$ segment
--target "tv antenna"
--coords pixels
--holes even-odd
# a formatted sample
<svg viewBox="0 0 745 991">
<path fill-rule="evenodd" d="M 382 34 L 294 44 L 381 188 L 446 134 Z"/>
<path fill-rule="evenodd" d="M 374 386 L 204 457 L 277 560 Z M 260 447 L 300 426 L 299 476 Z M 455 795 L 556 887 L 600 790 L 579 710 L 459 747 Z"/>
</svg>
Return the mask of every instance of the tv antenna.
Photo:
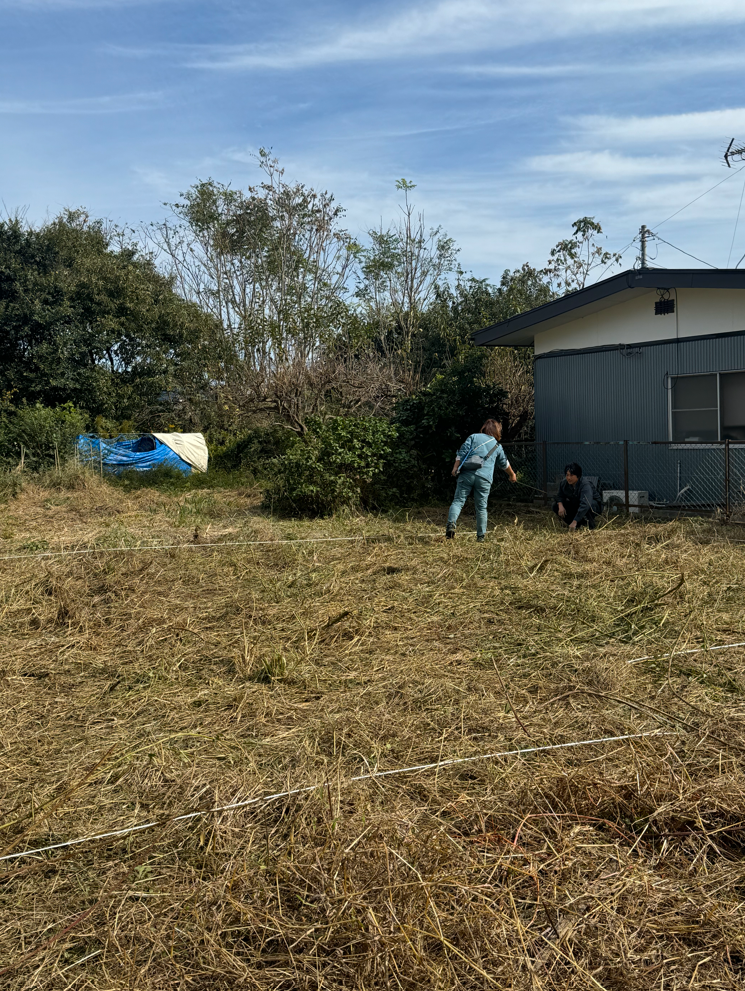
<svg viewBox="0 0 745 991">
<path fill-rule="evenodd" d="M 745 160 L 745 144 L 740 143 L 739 145 L 734 144 L 736 143 L 734 138 L 730 140 L 727 149 L 724 154 L 724 161 L 730 169 L 732 166 L 732 161 L 741 161 Z"/>
</svg>

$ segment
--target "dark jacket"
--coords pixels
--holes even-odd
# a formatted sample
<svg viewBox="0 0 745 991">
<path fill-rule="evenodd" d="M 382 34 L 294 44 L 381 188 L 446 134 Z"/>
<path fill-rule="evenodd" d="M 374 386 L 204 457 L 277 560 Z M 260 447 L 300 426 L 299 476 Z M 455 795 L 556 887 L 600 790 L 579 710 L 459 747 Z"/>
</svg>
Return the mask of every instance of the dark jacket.
<svg viewBox="0 0 745 991">
<path fill-rule="evenodd" d="M 591 516 L 600 509 L 596 499 L 592 483 L 584 477 L 580 477 L 576 485 L 572 486 L 564 478 L 560 483 L 557 498 L 557 503 L 561 502 L 569 514 L 577 507 L 573 518 L 578 524 L 589 515 Z"/>
</svg>

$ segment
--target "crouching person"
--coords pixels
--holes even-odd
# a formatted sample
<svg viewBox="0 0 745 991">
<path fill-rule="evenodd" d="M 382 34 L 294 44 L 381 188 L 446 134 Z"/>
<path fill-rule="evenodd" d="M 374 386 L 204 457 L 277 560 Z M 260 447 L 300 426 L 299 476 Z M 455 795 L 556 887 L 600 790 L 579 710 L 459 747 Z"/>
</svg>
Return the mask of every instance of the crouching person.
<svg viewBox="0 0 745 991">
<path fill-rule="evenodd" d="M 595 529 L 595 515 L 601 511 L 592 483 L 582 477 L 582 468 L 579 464 L 572 462 L 565 467 L 565 478 L 561 481 L 556 501 L 553 505 L 553 511 L 573 530 L 586 524 L 591 529 Z"/>
<path fill-rule="evenodd" d="M 470 435 L 458 450 L 451 474 L 457 478 L 456 492 L 448 514 L 446 537 L 452 539 L 455 535 L 457 520 L 469 494 L 473 493 L 477 525 L 477 542 L 484 542 L 487 526 L 487 504 L 496 464 L 506 472 L 511 483 L 515 483 L 517 478 L 506 457 L 501 445 L 501 424 L 489 418 L 482 427 L 480 432 Z"/>
</svg>

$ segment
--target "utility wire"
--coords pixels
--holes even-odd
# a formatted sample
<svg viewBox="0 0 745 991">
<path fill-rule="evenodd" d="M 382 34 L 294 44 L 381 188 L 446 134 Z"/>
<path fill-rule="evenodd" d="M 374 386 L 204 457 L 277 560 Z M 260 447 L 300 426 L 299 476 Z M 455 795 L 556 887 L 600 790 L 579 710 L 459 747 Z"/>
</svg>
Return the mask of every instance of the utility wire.
<svg viewBox="0 0 745 991">
<path fill-rule="evenodd" d="M 745 196 L 745 183 L 744 181 L 739 204 L 735 224 L 730 249 L 727 261 L 727 269 L 729 265 L 731 258 L 740 217 L 743 200 L 743 196 Z"/>
<path fill-rule="evenodd" d="M 719 186 L 741 172 L 745 169 L 745 164 L 742 167 L 730 173 L 721 180 L 700 194 L 659 223 L 653 226 L 658 228 L 669 221 Z M 636 242 L 637 236 L 619 253 L 622 255 Z M 596 282 L 600 281 L 613 263 L 610 264 L 603 272 Z M 745 259 L 745 253 L 735 267 L 736 269 Z M 711 265 L 707 262 L 701 262 L 715 269 L 716 266 Z M 688 255 L 695 260 L 703 261 L 692 255 Z M 657 238 L 664 243 L 669 244 L 661 238 Z M 741 194 L 740 207 L 743 199 Z M 745 184 L 742 191 L 745 193 Z M 735 230 L 738 228 L 736 223 Z M 686 251 L 681 253 L 688 254 Z M 738 220 L 739 218 L 739 209 L 738 211 Z M 734 243 L 734 234 L 733 236 L 733 245 Z M 675 248 L 674 244 L 670 246 Z M 681 251 L 683 249 L 675 249 Z"/>
<path fill-rule="evenodd" d="M 611 268 L 616 264 L 616 260 L 613 260 L 603 271 L 600 275 L 595 281 L 595 283 L 601 281 L 607 271 Z M 629 244 L 621 250 L 618 254 L 622 257 L 625 253 L 635 242 L 638 239 L 635 237 Z"/>
<path fill-rule="evenodd" d="M 727 175 L 727 176 L 699 195 L 669 216 L 664 220 L 654 226 L 658 228 L 672 219 L 688 207 L 719 186 L 745 169 L 745 165 Z"/>
<path fill-rule="evenodd" d="M 26 850 L 0 857 L 0 862 L 14 860 L 55 850 L 105 839 L 116 838 L 170 823 L 185 821 L 211 814 L 234 810 L 257 804 L 264 804 L 284 798 L 306 793 L 324 787 L 325 782 L 245 800 L 218 807 L 196 811 L 90 836 L 75 839 L 34 849 Z M 460 758 L 456 758 L 384 771 L 376 771 L 352 777 L 347 780 L 347 784 L 386 777 L 436 769 L 477 761 L 510 756 L 517 756 L 589 745 L 616 742 L 653 736 L 674 735 L 669 732 L 651 731 L 641 733 L 577 741 Z"/>
<path fill-rule="evenodd" d="M 711 264 L 691 254 L 663 239 L 656 234 L 652 234 L 656 239 L 689 257 L 716 270 L 717 266 Z"/>
</svg>

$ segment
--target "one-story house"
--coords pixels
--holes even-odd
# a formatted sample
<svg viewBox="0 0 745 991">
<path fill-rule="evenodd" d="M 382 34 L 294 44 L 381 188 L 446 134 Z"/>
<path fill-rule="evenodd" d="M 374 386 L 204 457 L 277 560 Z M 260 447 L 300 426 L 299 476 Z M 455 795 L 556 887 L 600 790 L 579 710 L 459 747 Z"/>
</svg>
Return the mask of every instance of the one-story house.
<svg viewBox="0 0 745 991">
<path fill-rule="evenodd" d="M 611 484 L 648 492 L 650 499 L 669 505 L 718 505 L 733 497 L 732 482 L 742 485 L 745 466 L 745 270 L 631 269 L 477 332 L 473 341 L 482 346 L 534 346 L 536 441 L 568 448 L 586 442 L 665 442 L 653 451 L 646 445 L 624 455 L 637 463 L 637 477 L 630 480 L 628 464 L 621 479 L 620 452 L 607 449 L 605 459 L 585 448 L 585 458 L 595 457 L 597 473 L 612 474 Z M 725 467 L 733 476 L 725 480 Z"/>
</svg>

